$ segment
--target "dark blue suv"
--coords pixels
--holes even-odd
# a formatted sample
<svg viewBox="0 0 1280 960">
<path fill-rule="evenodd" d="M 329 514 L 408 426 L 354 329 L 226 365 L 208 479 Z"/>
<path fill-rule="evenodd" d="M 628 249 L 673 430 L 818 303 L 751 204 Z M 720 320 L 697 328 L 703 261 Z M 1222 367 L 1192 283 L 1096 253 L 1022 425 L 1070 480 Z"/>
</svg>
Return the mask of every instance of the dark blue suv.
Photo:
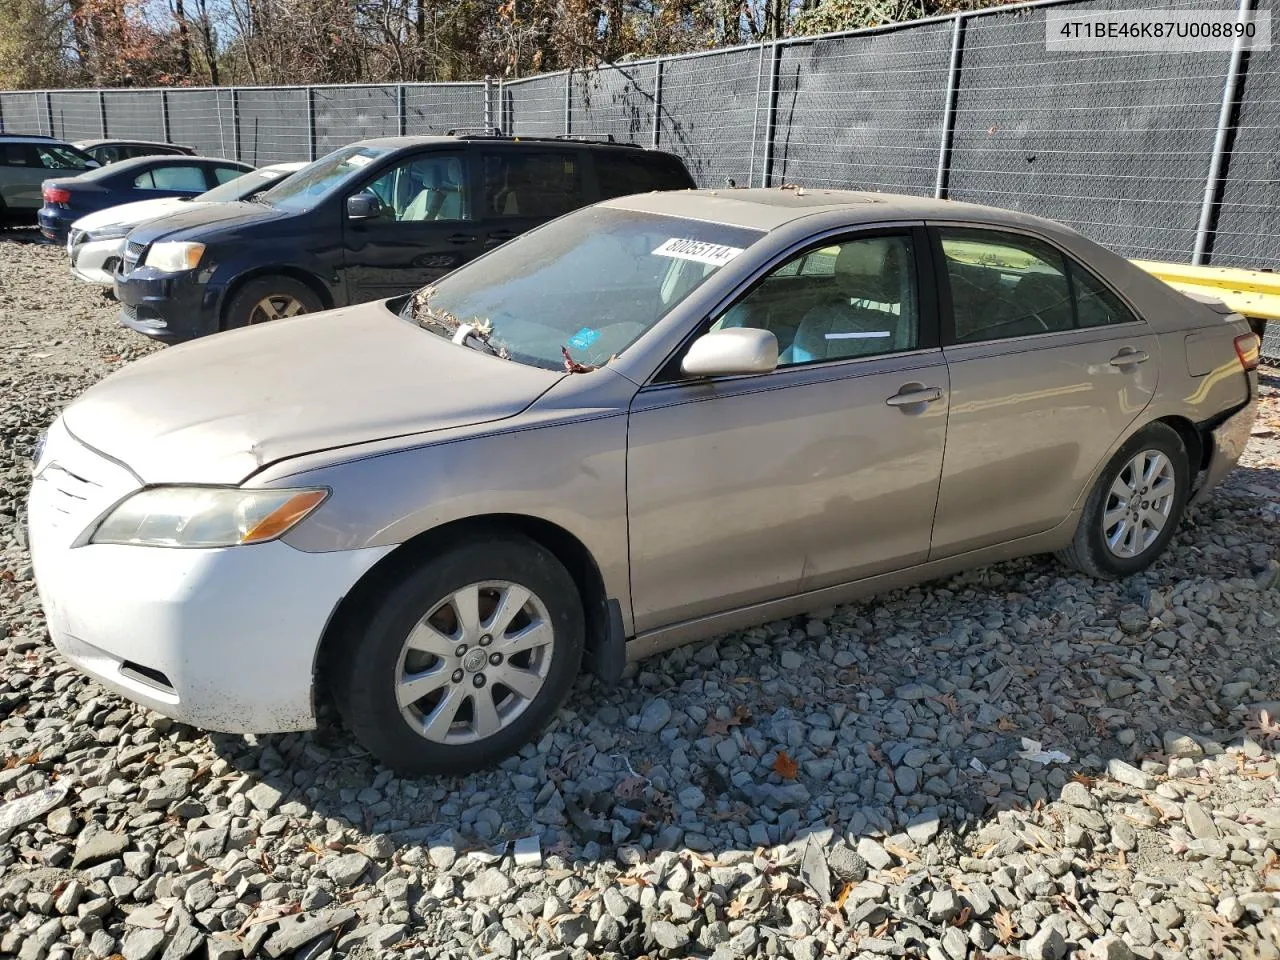
<svg viewBox="0 0 1280 960">
<path fill-rule="evenodd" d="M 480 254 L 552 218 L 603 199 L 646 191 L 691 188 L 695 185 L 682 162 L 673 155 L 629 145 L 564 138 L 512 138 L 494 134 L 439 137 L 398 137 L 363 141 L 330 153 L 250 202 L 228 203 L 173 214 L 139 226 L 130 233 L 114 285 L 123 325 L 172 343 L 282 317 L 394 296 L 425 285 Z"/>
</svg>

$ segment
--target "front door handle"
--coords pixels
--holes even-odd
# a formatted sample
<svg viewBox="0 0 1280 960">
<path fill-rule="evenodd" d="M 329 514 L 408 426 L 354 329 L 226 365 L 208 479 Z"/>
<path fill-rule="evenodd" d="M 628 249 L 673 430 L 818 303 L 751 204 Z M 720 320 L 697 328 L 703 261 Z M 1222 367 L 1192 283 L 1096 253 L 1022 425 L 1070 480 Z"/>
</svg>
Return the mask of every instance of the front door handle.
<svg viewBox="0 0 1280 960">
<path fill-rule="evenodd" d="M 895 407 L 907 407 L 931 403 L 942 399 L 943 392 L 941 388 L 924 386 L 916 384 L 907 384 L 896 394 L 886 399 L 886 404 Z"/>
<path fill-rule="evenodd" d="M 1149 358 L 1149 354 L 1143 351 L 1136 350 L 1129 348 L 1124 348 L 1109 361 L 1112 366 L 1123 368 L 1130 367 L 1146 362 Z"/>
<path fill-rule="evenodd" d="M 473 242 L 477 238 L 473 235 L 460 233 L 456 233 L 447 237 L 447 242 L 454 244 L 464 244 Z"/>
</svg>

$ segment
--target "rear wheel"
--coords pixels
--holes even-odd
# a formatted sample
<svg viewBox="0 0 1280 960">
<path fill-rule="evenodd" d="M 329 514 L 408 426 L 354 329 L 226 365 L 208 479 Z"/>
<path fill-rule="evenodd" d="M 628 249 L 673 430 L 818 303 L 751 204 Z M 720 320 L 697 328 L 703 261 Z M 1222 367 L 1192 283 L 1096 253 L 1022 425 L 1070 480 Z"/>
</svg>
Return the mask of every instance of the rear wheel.
<svg viewBox="0 0 1280 960">
<path fill-rule="evenodd" d="M 1118 451 L 1101 474 L 1085 505 L 1072 545 L 1058 554 L 1063 561 L 1084 573 L 1101 578 L 1123 577 L 1144 570 L 1158 557 L 1176 531 L 1186 503 L 1191 481 L 1186 448 L 1177 432 L 1161 422 L 1145 426 Z"/>
<path fill-rule="evenodd" d="M 233 296 L 226 309 L 224 328 L 229 329 L 254 325 L 321 310 L 323 306 L 318 296 L 309 286 L 293 278 L 279 275 L 254 278 L 242 286 Z"/>
<path fill-rule="evenodd" d="M 455 774 L 489 766 L 511 754 L 537 735 L 564 701 L 580 669 L 585 631 L 581 598 L 570 575 L 551 553 L 525 537 L 482 535 L 442 553 L 408 573 L 349 617 L 330 663 L 329 678 L 339 710 L 358 741 L 389 766 L 405 774 Z"/>
</svg>

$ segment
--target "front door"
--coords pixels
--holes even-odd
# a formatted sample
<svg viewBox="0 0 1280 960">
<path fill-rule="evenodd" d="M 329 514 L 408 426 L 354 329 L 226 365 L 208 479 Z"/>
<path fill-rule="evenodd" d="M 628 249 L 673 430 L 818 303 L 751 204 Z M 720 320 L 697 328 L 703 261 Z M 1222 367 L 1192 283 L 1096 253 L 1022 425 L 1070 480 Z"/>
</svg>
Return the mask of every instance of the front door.
<svg viewBox="0 0 1280 960">
<path fill-rule="evenodd" d="M 355 221 L 347 218 L 343 204 L 346 281 L 349 302 L 356 303 L 398 295 L 428 284 L 478 255 L 482 250 L 481 238 L 473 217 L 465 152 L 459 151 L 435 151 L 410 156 L 382 171 L 353 192 L 374 194 L 380 205 L 379 216 Z"/>
<path fill-rule="evenodd" d="M 905 230 L 826 241 L 781 265 L 715 321 L 711 327 L 750 326 L 773 330 L 782 349 L 778 370 L 765 375 L 654 382 L 638 392 L 631 408 L 628 450 L 628 501 L 635 628 L 640 632 L 718 612 L 854 580 L 921 562 L 927 557 L 943 456 L 948 400 L 947 368 L 935 342 L 933 301 L 919 294 L 916 253 L 924 231 Z"/>
<path fill-rule="evenodd" d="M 953 305 L 944 315 L 945 352 L 950 371 L 952 398 L 946 451 L 931 557 L 940 558 L 1050 530 L 1065 519 L 1084 494 L 1097 466 L 1154 396 L 1158 365 L 1158 338 L 1095 275 L 1043 240 L 1027 235 L 982 229 L 943 227 L 937 230 L 944 299 Z"/>
</svg>

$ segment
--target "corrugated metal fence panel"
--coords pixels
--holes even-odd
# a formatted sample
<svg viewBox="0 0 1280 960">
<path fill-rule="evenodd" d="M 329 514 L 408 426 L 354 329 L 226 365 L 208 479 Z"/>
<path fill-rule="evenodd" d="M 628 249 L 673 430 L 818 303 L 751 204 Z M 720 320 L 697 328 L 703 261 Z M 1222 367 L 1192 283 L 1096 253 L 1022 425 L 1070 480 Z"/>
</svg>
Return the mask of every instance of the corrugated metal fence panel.
<svg viewBox="0 0 1280 960">
<path fill-rule="evenodd" d="M 410 135 L 443 134 L 450 130 L 480 130 L 484 123 L 484 104 L 485 90 L 483 84 L 412 84 L 405 87 L 406 115 L 406 133 Z"/>
<path fill-rule="evenodd" d="M 1250 51 L 1240 95 L 1239 113 L 1210 261 L 1213 265 L 1280 268 L 1280 185 L 1280 48 L 1268 51 Z M 1273 31 L 1280 5 L 1270 0 L 1261 0 L 1257 8 L 1273 13 Z M 1267 357 L 1280 357 L 1280 335 L 1278 331 L 1275 343 L 1268 345 Z"/>
<path fill-rule="evenodd" d="M 805 185 L 931 194 L 934 187 L 945 103 L 953 28 L 948 22 L 882 33 L 783 46 L 779 68 L 776 141 L 773 153 L 773 183 L 793 181 Z"/>
<path fill-rule="evenodd" d="M 971 18 L 965 30 L 950 178 L 951 198 L 1014 208 L 1065 222 L 1126 256 L 1171 261 L 1190 260 L 1228 60 L 1226 53 L 1065 53 L 1046 50 L 1046 9 L 1035 8 Z M 1129 8 L 1128 0 L 1075 5 L 1077 10 Z M 1174 0 L 1169 7 L 1193 7 L 1204 0 Z"/>
<path fill-rule="evenodd" d="M 681 157 L 700 186 L 723 186 L 729 177 L 741 186 L 750 185 L 753 169 L 757 176 L 763 160 L 763 150 L 752 145 L 764 138 L 764 117 L 756 128 L 757 88 L 761 58 L 760 49 L 745 49 L 667 61 L 664 65 L 660 125 L 660 147 Z M 766 49 L 764 61 L 767 70 L 770 56 Z"/>
<path fill-rule="evenodd" d="M 140 91 L 107 91 L 103 94 L 107 121 L 107 136 L 114 138 L 133 138 L 163 142 L 165 138 L 163 93 L 156 90 Z"/>
<path fill-rule="evenodd" d="M 307 91 L 302 88 L 294 89 L 240 88 L 238 92 L 239 104 L 239 128 L 240 159 L 255 166 L 273 162 L 310 160 Z"/>
<path fill-rule="evenodd" d="M 575 135 L 610 135 L 619 142 L 631 142 L 649 145 L 653 139 L 655 68 L 652 63 L 633 66 L 622 65 L 574 73 L 571 108 L 571 132 Z"/>
<path fill-rule="evenodd" d="M 378 86 L 334 87 L 315 87 L 312 92 L 315 116 L 316 156 L 322 156 L 353 141 L 367 138 L 398 135 L 400 129 L 398 91 L 395 85 Z"/>
<path fill-rule="evenodd" d="M 100 138 L 104 136 L 99 95 L 96 91 L 54 92 L 50 94 L 50 101 L 53 125 L 53 136 L 70 141 Z"/>
<path fill-rule="evenodd" d="M 567 77 L 564 73 L 536 78 L 505 83 L 504 90 L 506 121 L 511 134 L 529 136 L 557 136 L 565 133 L 565 110 Z"/>
<path fill-rule="evenodd" d="M 235 135 L 232 92 L 228 89 L 212 90 L 174 90 L 167 91 L 171 142 L 192 147 L 201 155 L 230 158 L 235 158 Z"/>
<path fill-rule="evenodd" d="M 43 94 L 31 92 L 0 92 L 0 130 L 11 133 L 40 134 L 49 132 Z"/>
</svg>

